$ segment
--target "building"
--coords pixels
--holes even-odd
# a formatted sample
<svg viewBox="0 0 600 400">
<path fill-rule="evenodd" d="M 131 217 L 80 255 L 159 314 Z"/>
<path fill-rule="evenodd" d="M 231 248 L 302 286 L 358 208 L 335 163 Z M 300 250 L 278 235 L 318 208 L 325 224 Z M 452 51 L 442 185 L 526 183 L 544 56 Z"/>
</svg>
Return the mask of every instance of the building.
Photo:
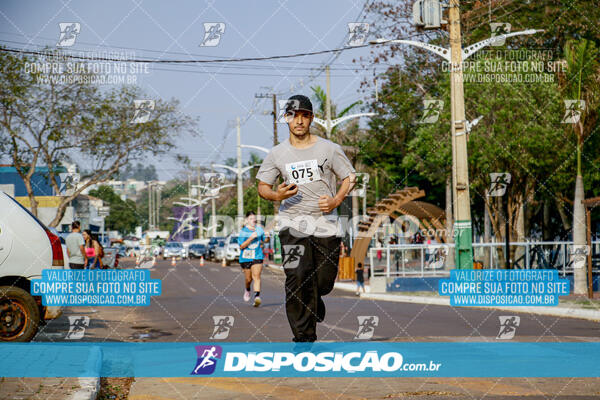
<svg viewBox="0 0 600 400">
<path fill-rule="evenodd" d="M 80 220 L 84 229 L 90 228 L 97 231 L 103 220 L 98 216 L 98 209 L 103 206 L 102 200 L 86 195 L 79 195 L 66 207 L 65 214 L 56 228 L 60 232 L 68 232 L 71 224 L 75 220 Z M 43 223 L 47 225 L 53 220 L 63 197 L 60 193 L 56 193 L 50 181 L 48 174 L 48 168 L 40 166 L 36 168 L 31 180 L 34 195 L 38 205 L 37 217 Z M 6 165 L 0 165 L 0 189 L 11 196 L 26 208 L 31 209 L 30 201 L 25 184 L 14 166 Z M 72 169 L 59 166 L 57 170 L 59 187 L 63 186 L 61 180 L 68 173 L 76 174 Z"/>
<path fill-rule="evenodd" d="M 117 180 L 111 180 L 97 184 L 91 185 L 85 189 L 82 193 L 87 195 L 91 190 L 96 189 L 100 186 L 108 186 L 112 188 L 114 192 L 118 194 L 123 200 L 130 199 L 134 201 L 138 200 L 140 195 L 142 191 L 146 190 L 148 186 L 147 182 L 135 180 L 136 179 L 128 179 L 123 181 Z M 161 181 L 158 183 L 164 185 L 166 182 Z M 80 184 L 84 184 L 87 182 L 84 181 Z"/>
</svg>

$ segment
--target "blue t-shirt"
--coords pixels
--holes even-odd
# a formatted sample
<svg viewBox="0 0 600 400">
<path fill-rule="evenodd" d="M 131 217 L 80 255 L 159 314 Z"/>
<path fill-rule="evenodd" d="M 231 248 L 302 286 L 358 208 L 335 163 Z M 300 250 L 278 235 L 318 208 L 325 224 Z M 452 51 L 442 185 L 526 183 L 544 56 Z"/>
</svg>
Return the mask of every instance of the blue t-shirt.
<svg viewBox="0 0 600 400">
<path fill-rule="evenodd" d="M 264 259 L 262 248 L 260 245 L 263 240 L 264 242 L 265 236 L 264 230 L 261 226 L 256 226 L 255 229 L 257 235 L 245 249 L 241 249 L 241 245 L 255 232 L 244 226 L 241 230 L 238 236 L 238 243 L 240 246 L 240 250 L 239 263 L 246 262 L 256 260 L 260 260 Z"/>
</svg>

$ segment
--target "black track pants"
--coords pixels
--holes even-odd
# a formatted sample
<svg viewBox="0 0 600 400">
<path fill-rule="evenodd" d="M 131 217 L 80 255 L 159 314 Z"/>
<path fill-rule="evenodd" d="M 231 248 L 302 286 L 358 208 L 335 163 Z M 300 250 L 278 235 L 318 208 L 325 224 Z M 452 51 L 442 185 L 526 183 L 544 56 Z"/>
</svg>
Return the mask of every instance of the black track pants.
<svg viewBox="0 0 600 400">
<path fill-rule="evenodd" d="M 336 236 L 330 237 L 320 237 L 301 235 L 291 229 L 283 229 L 279 234 L 282 247 L 283 265 L 286 276 L 285 288 L 286 298 L 286 311 L 288 320 L 294 336 L 294 341 L 316 341 L 316 324 L 325 317 L 325 308 L 321 297 L 331 292 L 337 275 L 341 238 Z"/>
</svg>

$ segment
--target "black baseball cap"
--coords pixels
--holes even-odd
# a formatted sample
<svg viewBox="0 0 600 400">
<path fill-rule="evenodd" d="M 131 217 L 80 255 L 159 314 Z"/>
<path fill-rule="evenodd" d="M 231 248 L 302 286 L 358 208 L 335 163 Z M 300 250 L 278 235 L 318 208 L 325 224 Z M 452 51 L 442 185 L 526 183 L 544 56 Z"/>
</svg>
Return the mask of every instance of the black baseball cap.
<svg viewBox="0 0 600 400">
<path fill-rule="evenodd" d="M 313 114 L 313 108 L 312 104 L 310 100 L 307 96 L 301 95 L 295 95 L 290 97 L 287 101 L 285 109 L 286 114 L 294 111 L 301 110 L 307 111 Z"/>
</svg>

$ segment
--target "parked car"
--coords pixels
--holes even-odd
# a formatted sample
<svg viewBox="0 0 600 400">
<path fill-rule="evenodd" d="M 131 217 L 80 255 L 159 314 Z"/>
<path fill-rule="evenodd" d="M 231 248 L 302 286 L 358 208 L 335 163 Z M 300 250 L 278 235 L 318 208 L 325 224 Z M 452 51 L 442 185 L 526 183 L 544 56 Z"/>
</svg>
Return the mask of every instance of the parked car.
<svg viewBox="0 0 600 400">
<path fill-rule="evenodd" d="M 59 237 L 50 230 L 12 197 L 0 191 L 0 256 L 0 341 L 16 341 L 21 342 L 30 341 L 35 336 L 42 321 L 59 317 L 62 311 L 62 307 L 41 305 L 41 296 L 32 296 L 30 287 L 32 279 L 41 279 L 42 269 L 65 269 L 64 254 Z"/>
<path fill-rule="evenodd" d="M 163 254 L 163 259 L 174 257 L 186 258 L 186 252 L 184 247 L 181 242 L 169 242 L 164 245 L 162 256 Z"/>
<path fill-rule="evenodd" d="M 127 250 L 125 246 L 123 245 L 122 245 L 118 247 L 118 252 L 119 258 L 126 257 L 127 257 Z"/>
<path fill-rule="evenodd" d="M 224 241 L 219 241 L 212 251 L 213 253 L 212 260 L 217 261 L 222 260 L 224 258 L 225 250 L 225 241 L 223 240 Z"/>
<path fill-rule="evenodd" d="M 227 264 L 233 261 L 238 260 L 240 254 L 240 250 L 239 245 L 237 241 L 237 236 L 233 235 L 229 235 L 225 240 L 222 246 L 218 247 L 215 253 L 215 259 L 219 261 L 225 259 Z"/>
<path fill-rule="evenodd" d="M 103 265 L 107 268 L 117 268 L 119 263 L 119 250 L 115 247 L 104 247 L 104 256 L 102 259 Z"/>
<path fill-rule="evenodd" d="M 52 227 L 48 227 L 47 229 L 59 238 L 63 252 L 63 257 L 65 269 L 69 268 L 69 257 L 66 245 L 65 239 L 66 235 L 62 235 L 58 232 L 56 228 Z"/>
<path fill-rule="evenodd" d="M 208 246 L 208 259 L 214 260 L 215 258 L 215 251 L 216 249 L 219 245 L 219 243 L 224 243 L 224 238 L 216 237 L 212 237 L 209 239 Z"/>
<path fill-rule="evenodd" d="M 208 249 L 206 245 L 202 244 L 191 244 L 189 248 L 189 252 L 190 258 L 198 258 L 202 257 L 206 258 L 207 257 Z"/>
<path fill-rule="evenodd" d="M 132 257 L 137 257 L 141 256 L 142 252 L 142 248 L 141 250 L 140 246 L 135 246 L 133 247 L 128 247 L 126 250 L 127 256 Z"/>
</svg>

